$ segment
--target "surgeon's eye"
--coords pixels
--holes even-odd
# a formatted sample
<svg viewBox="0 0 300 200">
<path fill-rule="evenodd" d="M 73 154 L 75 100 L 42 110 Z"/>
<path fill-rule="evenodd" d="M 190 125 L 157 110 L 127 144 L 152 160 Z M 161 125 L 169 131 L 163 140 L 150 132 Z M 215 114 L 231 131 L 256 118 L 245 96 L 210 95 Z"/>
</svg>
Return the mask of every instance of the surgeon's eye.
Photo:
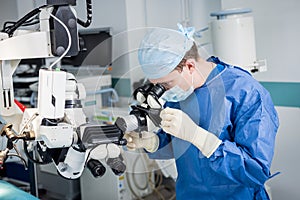
<svg viewBox="0 0 300 200">
<path fill-rule="evenodd" d="M 160 83 L 166 90 L 170 89 L 172 86 L 171 85 L 171 81 L 169 82 Z"/>
</svg>

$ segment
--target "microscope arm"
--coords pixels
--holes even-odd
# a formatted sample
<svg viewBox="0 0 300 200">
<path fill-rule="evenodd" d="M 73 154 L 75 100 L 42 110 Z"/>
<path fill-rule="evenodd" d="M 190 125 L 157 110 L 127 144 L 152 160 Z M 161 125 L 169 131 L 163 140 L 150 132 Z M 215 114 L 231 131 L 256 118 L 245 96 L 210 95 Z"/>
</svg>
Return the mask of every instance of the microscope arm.
<svg viewBox="0 0 300 200">
<path fill-rule="evenodd" d="M 91 21 L 91 11 L 87 14 L 89 15 L 87 23 L 83 23 L 77 19 L 75 10 L 72 6 L 76 5 L 76 0 L 47 0 L 48 5 L 36 9 L 17 22 L 11 27 L 0 33 L 0 115 L 4 118 L 2 126 L 2 136 L 8 140 L 6 148 L 0 152 L 0 167 L 5 160 L 9 151 L 14 143 L 19 140 L 23 140 L 26 153 L 31 148 L 27 144 L 28 141 L 33 141 L 33 147 L 36 146 L 42 160 L 40 163 L 47 163 L 49 160 L 54 163 L 60 175 L 66 178 L 71 179 L 79 178 L 82 173 L 91 151 L 99 145 L 115 146 L 116 150 L 120 148 L 115 145 L 122 136 L 119 131 L 107 140 L 103 136 L 107 133 L 99 132 L 97 137 L 102 138 L 92 142 L 92 146 L 87 145 L 90 141 L 86 141 L 86 148 L 81 142 L 85 134 L 76 132 L 77 128 L 83 124 L 87 124 L 86 118 L 80 104 L 80 99 L 73 92 L 79 90 L 74 77 L 69 77 L 65 72 L 58 70 L 52 70 L 50 66 L 47 70 L 41 69 L 39 75 L 38 108 L 28 108 L 24 110 L 22 122 L 12 121 L 12 124 L 7 124 L 18 110 L 14 103 L 14 94 L 12 76 L 21 59 L 42 58 L 72 56 L 77 54 L 79 50 L 79 45 L 77 27 L 77 20 L 81 25 L 88 26 Z M 23 23 L 38 13 L 40 19 L 39 30 L 32 31 L 28 30 L 25 31 L 17 30 Z M 89 125 L 85 125 L 85 130 L 90 133 Z M 17 130 L 20 122 L 20 130 L 17 134 L 13 129 Z M 68 87 L 75 88 L 75 90 L 70 92 Z M 104 130 L 105 128 L 96 129 L 96 131 Z M 89 7 L 91 7 L 91 1 L 88 0 Z M 93 138 L 96 134 L 92 131 Z M 32 158 L 27 159 L 36 162 Z"/>
</svg>

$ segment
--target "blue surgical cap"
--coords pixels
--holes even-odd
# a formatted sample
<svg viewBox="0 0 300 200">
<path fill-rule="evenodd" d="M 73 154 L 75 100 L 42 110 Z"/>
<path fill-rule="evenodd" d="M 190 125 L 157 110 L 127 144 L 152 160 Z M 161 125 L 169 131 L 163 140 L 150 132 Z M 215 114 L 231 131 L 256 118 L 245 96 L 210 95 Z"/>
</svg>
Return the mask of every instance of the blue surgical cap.
<svg viewBox="0 0 300 200">
<path fill-rule="evenodd" d="M 148 32 L 143 39 L 140 45 L 138 52 L 138 56 L 139 62 L 144 73 L 147 79 L 155 79 L 163 77 L 171 72 L 180 62 L 183 58 L 186 52 L 191 49 L 194 40 L 193 40 L 192 36 L 194 32 L 194 28 L 184 28 L 179 24 L 179 31 L 163 28 L 155 28 Z"/>
</svg>

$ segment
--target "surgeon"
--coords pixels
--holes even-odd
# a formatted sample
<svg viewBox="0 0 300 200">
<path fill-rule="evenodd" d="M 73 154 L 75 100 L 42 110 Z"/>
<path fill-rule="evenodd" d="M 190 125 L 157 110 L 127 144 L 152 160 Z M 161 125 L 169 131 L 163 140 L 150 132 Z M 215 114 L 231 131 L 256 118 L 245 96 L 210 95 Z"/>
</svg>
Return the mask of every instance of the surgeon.
<svg viewBox="0 0 300 200">
<path fill-rule="evenodd" d="M 128 141 L 127 148 L 132 149 L 143 148 L 149 153 L 149 157 L 155 159 L 166 159 L 175 158 L 178 174 L 176 182 L 176 200 L 183 200 L 203 199 L 208 200 L 230 199 L 257 200 L 269 198 L 264 186 L 265 182 L 271 178 L 270 169 L 274 152 L 275 137 L 279 124 L 277 114 L 268 91 L 246 71 L 238 67 L 223 62 L 216 57 L 211 57 L 206 60 L 199 56 L 197 47 L 192 37 L 194 28 L 184 28 L 179 25 L 179 31 L 160 28 L 155 28 L 148 32 L 142 41 L 138 53 L 138 57 L 142 70 L 149 81 L 155 84 L 161 83 L 167 90 L 162 97 L 166 102 L 160 115 L 162 119 L 161 128 L 157 133 L 147 132 L 140 138 L 136 132 L 126 133 L 125 137 Z"/>
</svg>

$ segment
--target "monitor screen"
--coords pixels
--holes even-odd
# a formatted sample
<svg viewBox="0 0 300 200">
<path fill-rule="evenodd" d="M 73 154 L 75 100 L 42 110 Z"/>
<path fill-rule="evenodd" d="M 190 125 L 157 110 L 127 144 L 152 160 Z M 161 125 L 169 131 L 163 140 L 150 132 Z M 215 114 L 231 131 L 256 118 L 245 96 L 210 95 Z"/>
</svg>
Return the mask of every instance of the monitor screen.
<svg viewBox="0 0 300 200">
<path fill-rule="evenodd" d="M 97 65 L 103 67 L 105 67 L 112 64 L 112 37 L 110 33 L 110 28 L 100 28 L 98 29 L 88 29 L 79 31 L 79 42 L 80 50 L 78 55 L 70 57 L 66 57 L 62 59 L 62 65 L 66 64 L 67 65 L 79 66 L 84 65 Z"/>
</svg>

